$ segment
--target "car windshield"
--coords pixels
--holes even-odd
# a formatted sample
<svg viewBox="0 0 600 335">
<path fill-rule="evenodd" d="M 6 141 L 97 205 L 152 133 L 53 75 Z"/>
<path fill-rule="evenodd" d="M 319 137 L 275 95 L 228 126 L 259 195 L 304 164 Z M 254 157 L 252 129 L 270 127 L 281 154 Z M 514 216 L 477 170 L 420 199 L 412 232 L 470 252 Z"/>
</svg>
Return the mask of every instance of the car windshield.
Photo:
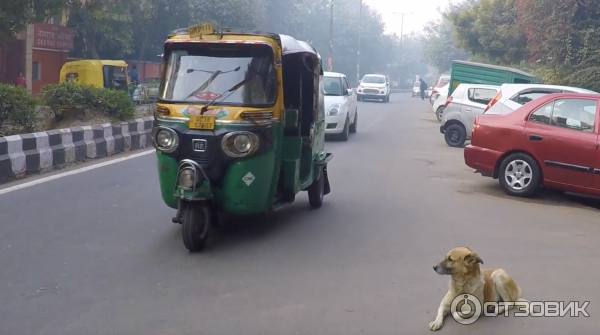
<svg viewBox="0 0 600 335">
<path fill-rule="evenodd" d="M 342 91 L 341 78 L 339 77 L 324 77 L 323 80 L 324 85 L 325 95 L 330 96 L 343 96 Z"/>
<path fill-rule="evenodd" d="M 368 76 L 364 76 L 361 82 L 364 83 L 381 84 L 385 84 L 386 82 L 385 77 L 381 76 L 380 76 L 366 75 Z"/>
<path fill-rule="evenodd" d="M 271 49 L 264 47 L 259 48 L 255 46 L 243 50 L 238 47 L 224 47 L 206 49 L 206 46 L 183 44 L 184 50 L 174 50 L 170 53 L 165 70 L 165 78 L 160 94 L 160 99 L 175 102 L 208 102 L 217 99 L 216 104 L 258 105 L 273 104 L 276 98 L 277 86 L 276 73 Z M 241 85 L 231 94 L 225 93 L 239 84 Z"/>
</svg>

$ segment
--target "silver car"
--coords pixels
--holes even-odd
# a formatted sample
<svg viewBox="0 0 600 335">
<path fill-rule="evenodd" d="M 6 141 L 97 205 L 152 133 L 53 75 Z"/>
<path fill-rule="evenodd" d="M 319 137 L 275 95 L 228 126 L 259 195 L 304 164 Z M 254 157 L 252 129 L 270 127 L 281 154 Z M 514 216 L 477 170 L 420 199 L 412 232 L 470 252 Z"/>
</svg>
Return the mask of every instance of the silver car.
<svg viewBox="0 0 600 335">
<path fill-rule="evenodd" d="M 462 147 L 467 139 L 469 139 L 473 128 L 474 121 L 476 116 L 483 114 L 488 104 L 497 94 L 500 90 L 500 86 L 477 84 L 460 84 L 446 101 L 443 111 L 443 117 L 440 131 L 444 136 L 446 143 L 452 147 Z"/>
</svg>

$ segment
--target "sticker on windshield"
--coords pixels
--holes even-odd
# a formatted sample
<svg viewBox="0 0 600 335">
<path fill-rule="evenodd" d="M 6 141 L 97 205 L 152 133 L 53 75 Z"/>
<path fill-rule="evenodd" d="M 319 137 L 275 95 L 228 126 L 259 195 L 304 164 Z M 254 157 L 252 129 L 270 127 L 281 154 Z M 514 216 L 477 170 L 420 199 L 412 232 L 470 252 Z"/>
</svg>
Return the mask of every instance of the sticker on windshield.
<svg viewBox="0 0 600 335">
<path fill-rule="evenodd" d="M 227 109 L 220 107 L 216 107 L 218 108 L 212 108 L 207 110 L 204 114 L 205 115 L 210 115 L 215 116 L 216 119 L 220 119 L 228 115 L 229 115 L 229 113 Z M 200 108 L 193 106 L 186 106 L 181 113 L 185 116 L 188 117 L 191 115 L 200 115 L 201 113 L 201 108 Z"/>
<path fill-rule="evenodd" d="M 212 92 L 199 92 L 194 94 L 194 97 L 199 98 L 197 99 L 211 101 L 217 98 L 221 97 L 221 94 L 216 93 Z"/>
</svg>

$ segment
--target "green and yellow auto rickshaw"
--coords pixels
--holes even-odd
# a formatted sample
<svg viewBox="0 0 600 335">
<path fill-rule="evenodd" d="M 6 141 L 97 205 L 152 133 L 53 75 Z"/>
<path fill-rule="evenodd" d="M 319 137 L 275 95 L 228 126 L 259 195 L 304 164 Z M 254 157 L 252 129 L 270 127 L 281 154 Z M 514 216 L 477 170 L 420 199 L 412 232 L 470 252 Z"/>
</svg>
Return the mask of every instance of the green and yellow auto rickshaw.
<svg viewBox="0 0 600 335">
<path fill-rule="evenodd" d="M 160 188 L 164 202 L 170 207 L 177 210 L 173 222 L 182 224 L 183 245 L 191 252 L 203 250 L 212 228 L 222 213 L 241 216 L 267 213 L 292 203 L 299 191 L 307 191 L 311 208 L 320 208 L 330 189 L 326 166 L 333 156 L 325 151 L 324 124 L 325 119 L 321 58 L 312 46 L 289 36 L 251 31 L 217 29 L 210 23 L 172 31 L 165 44 L 163 58 L 164 67 L 155 116 L 153 139 L 157 152 Z"/>
</svg>

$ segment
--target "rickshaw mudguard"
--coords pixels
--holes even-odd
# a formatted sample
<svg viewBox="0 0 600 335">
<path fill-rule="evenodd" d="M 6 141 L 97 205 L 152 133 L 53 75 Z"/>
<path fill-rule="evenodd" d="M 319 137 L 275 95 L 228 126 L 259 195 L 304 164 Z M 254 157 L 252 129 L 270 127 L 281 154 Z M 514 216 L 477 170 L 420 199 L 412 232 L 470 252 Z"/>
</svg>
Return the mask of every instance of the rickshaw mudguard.
<svg viewBox="0 0 600 335">
<path fill-rule="evenodd" d="M 275 193 L 275 185 L 277 181 L 280 164 L 280 154 L 278 154 L 277 145 L 274 145 L 272 149 L 258 156 L 243 159 L 230 165 L 225 175 L 221 188 L 215 188 L 215 201 L 220 209 L 227 213 L 238 215 L 247 215 L 263 213 L 268 211 L 272 205 Z"/>
<path fill-rule="evenodd" d="M 174 195 L 173 190 L 175 189 L 176 179 L 178 167 L 178 162 L 173 158 L 157 150 L 156 152 L 157 158 L 158 172 L 160 189 L 162 198 L 166 205 L 174 209 L 178 209 L 178 199 Z"/>
</svg>

